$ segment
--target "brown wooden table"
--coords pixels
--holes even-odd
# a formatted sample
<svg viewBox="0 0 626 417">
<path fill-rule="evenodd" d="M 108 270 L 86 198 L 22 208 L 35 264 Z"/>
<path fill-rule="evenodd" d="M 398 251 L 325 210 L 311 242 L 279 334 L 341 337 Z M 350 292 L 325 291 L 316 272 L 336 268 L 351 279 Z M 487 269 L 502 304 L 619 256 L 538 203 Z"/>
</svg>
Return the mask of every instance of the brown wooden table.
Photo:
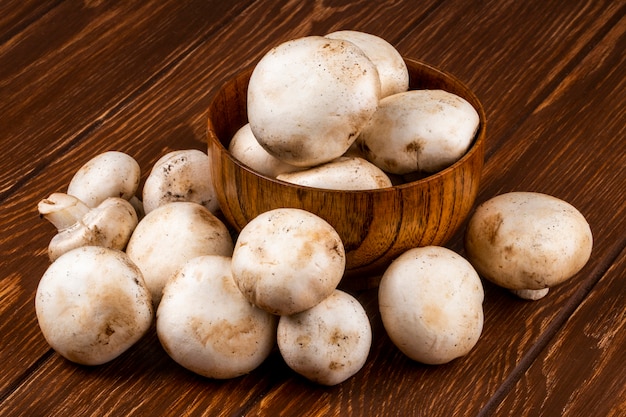
<svg viewBox="0 0 626 417">
<path fill-rule="evenodd" d="M 0 20 L 0 138 L 2 145 L 0 179 L 0 415 L 40 416 L 82 415 L 254 415 L 589 416 L 625 416 L 626 410 L 626 4 L 625 0 L 521 1 L 426 0 L 421 2 L 327 1 L 105 1 L 2 1 Z M 454 74 L 472 88 L 484 104 L 489 119 L 485 166 L 478 203 L 506 191 L 521 190 L 549 193 L 574 204 L 588 219 L 596 239 L 591 259 L 581 272 L 538 302 L 524 302 L 485 282 L 485 325 L 482 337 L 470 355 L 441 366 L 426 366 L 408 360 L 388 341 L 377 313 L 375 289 L 358 293 L 373 322 L 374 341 L 367 364 L 356 376 L 333 388 L 316 386 L 290 371 L 275 351 L 261 367 L 245 377 L 224 381 L 209 380 L 186 371 L 167 356 L 152 331 L 121 357 L 101 367 L 77 366 L 63 359 L 46 344 L 35 318 L 34 297 L 38 281 L 49 264 L 45 248 L 53 233 L 51 225 L 37 217 L 36 202 L 55 191 L 64 191 L 77 168 L 101 151 L 116 149 L 136 157 L 146 175 L 152 164 L 168 150 L 205 147 L 206 111 L 212 93 L 236 72 L 255 63 L 270 47 L 291 38 L 353 28 L 379 35 L 394 45 L 404 56 L 423 60 Z M 461 233 L 446 246 L 463 253 Z"/>
</svg>

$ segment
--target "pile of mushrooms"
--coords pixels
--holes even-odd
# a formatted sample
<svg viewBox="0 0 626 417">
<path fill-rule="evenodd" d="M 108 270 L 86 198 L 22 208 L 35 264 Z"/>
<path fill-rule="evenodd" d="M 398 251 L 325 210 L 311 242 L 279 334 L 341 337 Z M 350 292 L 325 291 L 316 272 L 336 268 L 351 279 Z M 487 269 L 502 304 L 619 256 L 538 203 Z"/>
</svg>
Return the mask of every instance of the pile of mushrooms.
<svg viewBox="0 0 626 417">
<path fill-rule="evenodd" d="M 359 300 L 340 288 L 346 261 L 344 244 L 332 226 L 313 213 L 293 208 L 274 209 L 252 219 L 235 238 L 220 218 L 207 154 L 198 150 L 176 150 L 163 155 L 153 166 L 140 193 L 140 166 L 131 156 L 114 150 L 97 155 L 77 171 L 65 192 L 54 193 L 38 203 L 39 214 L 58 229 L 47 248 L 51 263 L 39 283 L 35 298 L 36 315 L 43 335 L 52 348 L 71 362 L 95 366 L 112 360 L 138 342 L 154 323 L 159 341 L 171 359 L 193 372 L 214 379 L 234 378 L 255 370 L 276 347 L 287 365 L 302 376 L 321 385 L 336 385 L 355 375 L 366 363 L 372 344 L 371 322 Z M 311 187 L 358 190 L 392 186 L 391 177 L 433 172 L 454 163 L 466 151 L 479 123 L 477 113 L 466 101 L 443 91 L 408 91 L 408 74 L 401 56 L 389 43 L 375 36 L 356 31 L 341 31 L 322 36 L 307 37 L 283 43 L 266 54 L 252 73 L 248 93 L 249 123 L 238 130 L 229 146 L 234 156 L 261 174 Z M 395 260 L 383 274 L 377 294 L 381 321 L 391 342 L 410 359 L 428 364 L 444 364 L 468 354 L 479 341 L 483 326 L 484 278 L 530 301 L 545 297 L 549 288 L 570 279 L 582 269 L 591 255 L 593 237 L 584 216 L 569 204 L 545 193 L 514 192 L 496 196 L 480 205 L 471 216 L 465 234 L 466 258 L 446 248 L 433 246 L 410 249 Z"/>
<path fill-rule="evenodd" d="M 342 30 L 322 36 L 308 36 L 287 41 L 269 50 L 256 65 L 250 78 L 247 96 L 247 111 L 249 122 L 234 135 L 228 149 L 239 161 L 260 173 L 280 180 L 306 186 L 329 189 L 356 190 L 383 188 L 416 176 L 434 173 L 452 164 L 462 157 L 468 149 L 479 126 L 478 112 L 463 98 L 443 90 L 409 90 L 409 73 L 402 56 L 392 45 L 380 37 L 359 31 Z"/>
</svg>

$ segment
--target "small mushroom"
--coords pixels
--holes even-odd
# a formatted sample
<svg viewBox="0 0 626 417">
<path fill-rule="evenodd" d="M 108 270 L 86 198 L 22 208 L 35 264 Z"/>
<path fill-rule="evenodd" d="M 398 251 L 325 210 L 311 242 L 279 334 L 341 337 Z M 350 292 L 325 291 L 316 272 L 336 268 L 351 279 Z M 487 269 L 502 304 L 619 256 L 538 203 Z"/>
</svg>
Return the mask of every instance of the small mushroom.
<svg viewBox="0 0 626 417">
<path fill-rule="evenodd" d="M 126 250 L 130 258 L 141 270 L 147 285 L 151 292 L 156 307 L 160 301 L 162 289 L 169 278 L 187 261 L 198 256 L 207 255 L 231 256 L 233 248 L 232 239 L 226 226 L 205 207 L 197 203 L 189 202 L 171 202 L 157 208 L 147 214 L 138 224 L 130 238 Z"/>
<path fill-rule="evenodd" d="M 160 342 L 169 355 L 179 364 L 195 373 L 211 378 L 232 378 L 251 372 L 265 360 L 275 346 L 277 317 L 250 304 L 238 289 L 232 277 L 230 258 L 219 256 L 201 256 L 187 261 L 175 275 L 166 284 L 163 290 L 163 296 L 157 311 L 156 329 Z"/>
<path fill-rule="evenodd" d="M 156 208 L 170 202 L 179 201 L 195 202 L 204 206 L 213 213 L 217 212 L 219 206 L 216 193 L 212 183 L 210 160 L 205 152 L 195 149 L 188 149 L 169 152 L 160 158 L 154 165 L 144 184 L 142 196 L 144 212 L 147 214 Z"/>
<path fill-rule="evenodd" d="M 286 315 L 297 313 L 312 307 L 330 295 L 339 283 L 345 270 L 345 252 L 341 239 L 334 228 L 320 217 L 304 210 L 292 208 L 279 208 L 261 214 L 250 221 L 241 231 L 237 239 L 232 257 L 232 270 L 233 278 L 244 295 L 251 303 L 273 314 Z"/>
<path fill-rule="evenodd" d="M 134 158 L 125 153 L 117 151 L 107 151 L 96 156 L 83 165 L 74 175 L 69 184 L 67 194 L 74 196 L 85 203 L 89 207 L 95 207 L 108 197 L 116 197 L 130 200 L 136 193 L 140 180 L 140 167 Z"/>
<path fill-rule="evenodd" d="M 324 37 L 335 39 L 340 39 L 351 42 L 361 49 L 371 61 L 375 64 L 380 78 L 381 86 L 381 98 L 394 94 L 407 91 L 409 87 L 409 73 L 405 62 L 400 53 L 391 44 L 381 37 L 371 34 L 363 32 L 351 30 L 342 30 L 330 33 Z"/>
<path fill-rule="evenodd" d="M 409 249 L 392 262 L 381 278 L 379 289 L 379 308 L 383 325 L 392 342 L 406 355 L 413 360 L 427 364 L 441 364 L 449 362 L 470 352 L 477 342 L 482 332 L 483 324 L 483 306 L 484 292 L 480 278 L 470 263 L 458 254 L 446 248 L 434 246 Z"/>
<path fill-rule="evenodd" d="M 87 365 L 99 365 L 112 360 L 128 349 L 142 337 L 150 327 L 153 319 L 153 310 L 150 295 L 140 271 L 128 258 L 124 252 L 112 249 L 93 246 L 85 246 L 67 252 L 54 261 L 45 272 L 38 285 L 35 298 L 35 309 L 40 328 L 45 339 L 55 351 L 72 362 Z"/>
<path fill-rule="evenodd" d="M 464 155 L 471 144 L 479 126 L 479 115 L 472 105 L 461 97 L 443 90 L 412 90 L 386 97 L 381 100 L 378 109 L 357 140 L 368 160 L 386 172 L 403 175 L 415 172 L 423 172 L 432 173 L 443 169 L 454 163 Z"/>
<path fill-rule="evenodd" d="M 57 228 L 58 232 L 52 239 L 48 247 L 48 255 L 52 262 L 65 252 L 78 247 L 91 245 L 123 250 L 138 222 L 136 210 L 127 200 L 116 197 L 105 198 L 97 207 L 90 208 L 76 197 L 62 193 L 53 193 L 47 198 L 39 202 L 38 209 L 40 215 L 49 221 Z"/>
<path fill-rule="evenodd" d="M 304 186 L 327 189 L 342 190 L 362 190 L 383 188 L 392 186 L 392 182 L 384 172 L 373 164 L 362 158 L 354 157 L 340 157 L 332 161 L 315 167 L 300 171 L 277 175 L 277 179 L 288 182 Z"/>
<path fill-rule="evenodd" d="M 371 347 L 372 335 L 369 319 L 362 305 L 352 296 L 340 290 L 334 290 L 332 294 L 315 306 L 305 311 L 289 316 L 280 316 L 277 332 L 277 340 L 280 353 L 289 367 L 306 378 L 317 383 L 330 386 L 339 384 L 357 373 L 365 363 Z"/>
<path fill-rule="evenodd" d="M 247 95 L 247 112 L 251 130 L 263 148 L 276 157 L 289 164 L 301 167 L 309 167 L 330 161 L 342 155 L 351 145 L 377 108 L 380 94 L 380 81 L 376 67 L 360 48 L 346 41 L 315 36 L 307 36 L 282 43 L 271 50 L 258 62 L 251 75 Z"/>
<path fill-rule="evenodd" d="M 584 216 L 572 205 L 558 198 L 546 194 L 533 192 L 509 192 L 494 197 L 486 201 L 476 208 L 468 223 L 465 236 L 465 248 L 469 260 L 483 277 L 500 286 L 512 290 L 541 290 L 555 286 L 569 279 L 581 270 L 590 258 L 593 244 L 592 232 Z"/>
<path fill-rule="evenodd" d="M 236 132 L 229 144 L 229 150 L 236 159 L 261 174 L 274 178 L 280 174 L 291 172 L 302 169 L 286 163 L 266 151 L 259 143 L 252 132 L 249 122 Z"/>
</svg>

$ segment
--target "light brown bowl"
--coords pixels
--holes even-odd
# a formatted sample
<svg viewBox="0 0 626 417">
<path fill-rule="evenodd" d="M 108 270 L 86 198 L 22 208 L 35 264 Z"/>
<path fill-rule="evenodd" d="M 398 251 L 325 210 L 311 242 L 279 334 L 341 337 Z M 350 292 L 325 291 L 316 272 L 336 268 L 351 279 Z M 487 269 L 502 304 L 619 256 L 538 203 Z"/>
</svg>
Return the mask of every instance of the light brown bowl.
<svg viewBox="0 0 626 417">
<path fill-rule="evenodd" d="M 245 70 L 225 84 L 214 96 L 208 111 L 208 146 L 212 161 L 212 174 L 221 209 L 226 220 L 237 230 L 241 230 L 251 219 L 268 210 L 284 207 L 301 208 L 317 214 L 333 225 L 343 240 L 347 256 L 346 276 L 343 281 L 348 287 L 361 288 L 377 285 L 378 277 L 393 259 L 412 247 L 445 244 L 463 223 L 471 210 L 477 196 L 483 163 L 486 126 L 485 112 L 478 98 L 462 83 L 453 76 L 426 64 L 406 58 L 410 76 L 410 89 L 443 89 L 463 97 L 475 107 L 480 117 L 480 127 L 471 148 L 460 160 L 446 169 L 422 179 L 384 189 L 363 191 L 343 191 L 319 189 L 295 185 L 261 175 L 237 161 L 227 150 L 230 140 L 236 131 L 247 122 L 246 105 L 247 88 L 252 69 Z"/>
</svg>

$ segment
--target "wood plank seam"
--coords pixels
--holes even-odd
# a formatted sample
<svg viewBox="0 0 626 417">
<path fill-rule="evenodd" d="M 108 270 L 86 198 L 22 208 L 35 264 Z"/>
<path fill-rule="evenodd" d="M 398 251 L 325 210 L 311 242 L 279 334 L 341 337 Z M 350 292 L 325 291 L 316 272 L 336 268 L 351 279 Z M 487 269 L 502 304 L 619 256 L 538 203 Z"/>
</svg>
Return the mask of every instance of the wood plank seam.
<svg viewBox="0 0 626 417">
<path fill-rule="evenodd" d="M 590 294 L 603 276 L 605 276 L 611 267 L 626 248 L 626 237 L 619 244 L 614 246 L 605 262 L 601 263 L 588 274 L 591 278 L 580 282 L 580 286 L 571 297 L 551 323 L 547 327 L 545 331 L 522 358 L 509 375 L 501 384 L 485 404 L 476 417 L 486 417 L 491 415 L 496 408 L 523 375 L 532 365 L 540 354 L 550 343 L 564 326 L 581 304 Z"/>
</svg>

